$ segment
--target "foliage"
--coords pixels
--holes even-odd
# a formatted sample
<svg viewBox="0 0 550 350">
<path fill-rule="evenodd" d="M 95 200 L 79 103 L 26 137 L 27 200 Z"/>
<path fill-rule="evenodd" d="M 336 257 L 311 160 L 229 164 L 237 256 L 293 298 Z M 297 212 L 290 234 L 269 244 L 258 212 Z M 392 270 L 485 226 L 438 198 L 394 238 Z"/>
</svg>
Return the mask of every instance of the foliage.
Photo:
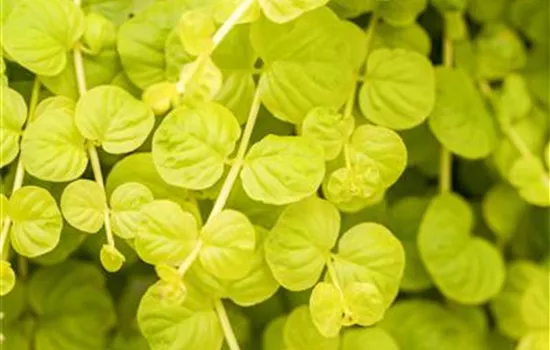
<svg viewBox="0 0 550 350">
<path fill-rule="evenodd" d="M 180 350 L 184 349 L 345 350 L 549 350 L 550 189 L 548 0 L 3 0 L 0 13 L 0 348 L 8 350 Z"/>
</svg>

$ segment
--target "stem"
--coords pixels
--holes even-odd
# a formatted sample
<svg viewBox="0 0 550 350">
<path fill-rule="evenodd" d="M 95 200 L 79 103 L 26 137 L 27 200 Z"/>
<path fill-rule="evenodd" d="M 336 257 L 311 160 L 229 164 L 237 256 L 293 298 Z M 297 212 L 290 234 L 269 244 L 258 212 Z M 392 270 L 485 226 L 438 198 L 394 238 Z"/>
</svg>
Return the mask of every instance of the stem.
<svg viewBox="0 0 550 350">
<path fill-rule="evenodd" d="M 203 246 L 203 241 L 199 239 L 191 252 L 178 268 L 178 272 L 180 276 L 181 278 L 182 276 L 182 279 L 186 272 L 197 258 Z"/>
<path fill-rule="evenodd" d="M 440 193 L 444 193 L 452 191 L 452 153 L 441 144 L 440 157 L 439 187 Z M 443 65 L 448 68 L 452 68 L 454 59 L 452 54 L 454 54 L 452 41 L 446 33 L 443 42 Z"/>
<path fill-rule="evenodd" d="M 40 93 L 41 84 L 37 76 L 34 81 L 29 105 L 28 116 L 27 121 L 33 121 L 35 111 L 37 106 Z M 15 192 L 23 186 L 25 172 L 21 156 L 19 156 L 16 167 L 16 171 L 11 191 L 10 196 Z M 3 223 L 2 230 L 0 233 L 0 256 L 1 260 L 4 260 L 3 254 L 4 250 L 4 247 L 8 240 L 8 236 L 11 226 L 12 222 L 11 218 L 7 217 L 6 218 Z"/>
<path fill-rule="evenodd" d="M 239 5 L 216 32 L 213 37 L 213 45 L 212 52 L 216 47 L 225 37 L 231 29 L 235 26 L 237 22 L 244 14 L 248 10 L 255 0 L 243 0 Z"/>
<path fill-rule="evenodd" d="M 206 225 L 214 217 L 221 212 L 227 200 L 244 162 L 244 157 L 249 144 L 253 129 L 256 122 L 261 102 L 259 89 L 257 89 L 255 93 L 248 117 L 239 146 L 236 157 L 222 186 L 219 194 L 214 204 L 211 212 L 206 222 Z"/>
<path fill-rule="evenodd" d="M 73 54 L 77 87 L 80 95 L 85 94 L 87 90 L 87 86 L 85 72 L 83 63 L 83 59 L 81 50 L 80 43 L 77 43 L 73 50 Z M 75 0 L 75 3 L 80 2 L 77 0 Z"/>
<path fill-rule="evenodd" d="M 331 256 L 328 256 L 325 260 L 325 264 L 326 264 L 329 276 L 331 280 L 342 296 L 343 296 L 343 289 L 342 289 L 335 269 L 333 264 L 331 260 Z"/>
<path fill-rule="evenodd" d="M 177 90 L 180 94 L 184 93 L 188 82 L 194 77 L 199 69 L 204 64 L 206 59 L 207 59 L 235 25 L 237 22 L 244 14 L 254 2 L 256 0 L 243 0 L 213 36 L 213 44 L 209 51 L 201 54 L 197 58 L 190 74 L 186 75 L 186 79 L 180 79 L 176 85 Z"/>
<path fill-rule="evenodd" d="M 439 187 L 440 193 L 446 193 L 451 191 L 452 165 L 452 156 L 450 152 L 444 147 L 442 147 L 440 153 L 440 164 L 439 183 Z"/>
<path fill-rule="evenodd" d="M 224 306 L 220 299 L 215 300 L 215 309 L 219 320 L 222 327 L 227 344 L 230 350 L 240 350 L 240 348 L 235 335 L 232 328 Z"/>
<path fill-rule="evenodd" d="M 95 180 L 103 192 L 106 197 L 106 192 L 104 184 L 104 181 L 99 158 L 97 151 L 94 145 L 90 143 L 88 146 L 88 152 Z M 105 231 L 107 242 L 110 246 L 115 247 L 114 239 L 111 227 L 110 212 L 107 206 L 104 211 L 104 223 Z"/>
</svg>

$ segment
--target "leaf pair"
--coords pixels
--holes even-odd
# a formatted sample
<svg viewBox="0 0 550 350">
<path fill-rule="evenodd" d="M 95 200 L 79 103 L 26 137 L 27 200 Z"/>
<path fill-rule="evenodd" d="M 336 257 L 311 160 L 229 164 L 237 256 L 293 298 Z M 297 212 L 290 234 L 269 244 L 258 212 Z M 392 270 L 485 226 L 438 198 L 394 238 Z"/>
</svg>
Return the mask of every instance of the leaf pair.
<svg viewBox="0 0 550 350">
<path fill-rule="evenodd" d="M 207 271 L 217 277 L 224 279 L 232 280 L 241 278 L 249 272 L 255 249 L 255 230 L 246 217 L 239 212 L 232 210 L 224 210 L 209 221 L 199 230 L 196 220 L 190 213 L 185 211 L 176 203 L 166 200 L 156 200 L 140 208 L 144 218 L 140 221 L 135 243 L 138 254 L 146 262 L 157 265 L 161 264 L 176 265 L 182 263 L 200 241 L 202 245 L 199 252 L 199 259 Z"/>
<path fill-rule="evenodd" d="M 337 205 L 341 210 L 350 211 L 356 211 L 369 204 L 378 201 L 388 187 L 395 183 L 406 167 L 407 159 L 407 151 L 401 137 L 393 131 L 384 127 L 369 125 L 361 125 L 354 131 L 344 149 L 345 164 L 335 170 L 325 179 L 324 192 L 328 199 Z"/>
<path fill-rule="evenodd" d="M 265 245 L 267 261 L 277 281 L 286 288 L 294 291 L 303 290 L 316 285 L 309 302 L 314 322 L 321 333 L 329 337 L 338 334 L 340 327 L 355 324 L 370 325 L 380 320 L 385 310 L 396 296 L 404 265 L 404 253 L 400 244 L 387 229 L 380 225 L 372 223 L 364 223 L 355 226 L 342 235 L 338 243 L 338 253 L 330 253 L 336 244 L 340 228 L 340 215 L 336 208 L 328 202 L 315 197 L 288 206 L 282 213 L 267 239 Z M 327 282 L 317 283 L 326 265 L 328 267 Z"/>
<path fill-rule="evenodd" d="M 53 97 L 42 102 L 37 109 L 36 119 L 25 131 L 22 141 L 22 158 L 26 170 L 32 175 L 46 181 L 63 182 L 78 178 L 84 171 L 88 163 L 87 148 L 89 142 L 101 146 L 106 151 L 113 154 L 127 153 L 133 151 L 143 143 L 152 129 L 154 122 L 154 116 L 151 110 L 144 104 L 122 89 L 114 86 L 101 86 L 90 90 L 80 99 L 76 105 L 69 99 L 62 97 Z"/>
<path fill-rule="evenodd" d="M 479 304 L 487 301 L 494 297 L 501 289 L 505 275 L 503 258 L 495 246 L 484 239 L 470 235 L 474 224 L 473 212 L 467 203 L 459 195 L 449 193 L 440 195 L 432 199 L 421 222 L 418 234 L 418 247 L 423 263 L 435 284 L 445 296 L 455 301 L 465 304 Z"/>
</svg>

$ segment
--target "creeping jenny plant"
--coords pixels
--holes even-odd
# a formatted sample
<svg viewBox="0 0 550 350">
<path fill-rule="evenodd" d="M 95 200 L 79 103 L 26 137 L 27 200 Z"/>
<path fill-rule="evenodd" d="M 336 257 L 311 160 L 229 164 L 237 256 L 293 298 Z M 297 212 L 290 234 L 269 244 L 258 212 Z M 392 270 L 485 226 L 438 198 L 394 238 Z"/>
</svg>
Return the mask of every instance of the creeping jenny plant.
<svg viewBox="0 0 550 350">
<path fill-rule="evenodd" d="M 6 0 L 0 2 L 0 348 L 8 350 L 219 350 L 395 350 L 486 349 L 549 350 L 549 218 L 550 195 L 549 90 L 549 1 L 540 0 Z"/>
</svg>

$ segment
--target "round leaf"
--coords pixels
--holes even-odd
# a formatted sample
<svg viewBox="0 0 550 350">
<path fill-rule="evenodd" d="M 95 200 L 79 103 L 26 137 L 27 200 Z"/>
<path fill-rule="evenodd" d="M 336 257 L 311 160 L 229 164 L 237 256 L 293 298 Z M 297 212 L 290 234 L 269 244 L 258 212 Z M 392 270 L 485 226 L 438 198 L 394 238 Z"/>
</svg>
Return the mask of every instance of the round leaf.
<svg viewBox="0 0 550 350">
<path fill-rule="evenodd" d="M 548 196 L 550 189 L 550 174 L 546 172 L 542 163 L 539 159 L 522 157 L 513 163 L 512 167 L 510 170 L 509 179 L 513 186 L 518 187 L 520 195 L 523 199 L 532 204 L 542 206 L 550 206 L 550 196 Z"/>
<path fill-rule="evenodd" d="M 82 231 L 89 233 L 97 233 L 103 227 L 105 211 L 108 210 L 104 191 L 95 181 L 87 180 L 77 180 L 66 187 L 61 198 L 61 209 L 65 218 L 70 225 Z"/>
<path fill-rule="evenodd" d="M 381 49 L 373 52 L 369 57 L 365 79 L 365 83 L 360 91 L 359 98 L 360 107 L 365 116 L 376 124 L 394 129 L 409 129 L 422 123 L 428 116 L 434 107 L 435 99 L 435 73 L 431 62 L 424 56 L 416 52 L 399 49 Z"/>
<path fill-rule="evenodd" d="M 325 170 L 323 151 L 320 146 L 308 138 L 297 136 L 284 136 L 268 135 L 260 141 L 252 146 L 245 158 L 243 168 L 240 174 L 244 188 L 249 197 L 255 200 L 270 204 L 280 205 L 298 201 L 315 193 L 322 181 Z"/>
<path fill-rule="evenodd" d="M 301 135 L 311 138 L 321 144 L 324 150 L 325 160 L 333 160 L 339 155 L 344 145 L 351 134 L 355 125 L 353 116 L 345 117 L 331 109 L 322 107 L 317 107 L 309 111 L 302 124 Z"/>
<path fill-rule="evenodd" d="M 348 284 L 344 291 L 344 297 L 349 308 L 349 321 L 362 326 L 370 326 L 380 321 L 383 317 L 387 307 L 385 297 L 374 283 L 360 283 L 354 282 L 349 284 Z"/>
<path fill-rule="evenodd" d="M 334 265 L 338 279 L 344 290 L 350 285 L 357 282 L 373 284 L 382 295 L 384 307 L 388 307 L 397 295 L 398 287 L 403 274 L 405 259 L 403 247 L 387 228 L 375 223 L 361 223 L 346 231 L 340 239 L 338 245 L 338 253 L 334 255 Z"/>
<path fill-rule="evenodd" d="M 86 141 L 79 132 L 75 125 L 73 103 L 67 103 L 68 99 L 56 96 L 55 100 L 51 100 L 37 119 L 30 124 L 26 129 L 22 139 L 21 154 L 25 170 L 35 177 L 46 181 L 63 182 L 77 179 L 84 171 L 88 163 L 88 159 L 86 151 Z"/>
<path fill-rule="evenodd" d="M 352 160 L 352 164 L 361 162 L 362 158 L 366 158 L 374 162 L 378 168 L 383 186 L 388 187 L 395 183 L 406 167 L 407 161 L 407 151 L 402 139 L 398 134 L 387 128 L 370 125 L 360 125 L 354 132 L 351 139 L 350 148 Z M 357 157 L 357 161 L 353 160 Z"/>
<path fill-rule="evenodd" d="M 19 189 L 13 193 L 9 201 L 7 211 L 9 216 L 13 222 L 10 232 L 10 240 L 13 247 L 18 254 L 32 258 L 46 253 L 54 249 L 59 241 L 63 223 L 61 214 L 54 199 L 48 191 L 40 187 L 30 186 L 26 186 Z"/>
<path fill-rule="evenodd" d="M 255 254 L 255 241 L 256 235 L 253 226 L 245 215 L 237 211 L 228 209 L 222 211 L 207 222 L 201 231 L 200 238 L 205 243 L 200 252 L 199 257 L 202 264 L 207 271 L 219 278 L 231 280 L 237 280 L 242 278 L 247 275 L 250 270 L 252 260 Z"/>
<path fill-rule="evenodd" d="M 140 303 L 137 316 L 138 323 L 141 331 L 152 348 L 164 348 L 169 347 L 175 349 L 193 349 L 216 350 L 220 349 L 223 341 L 223 332 L 214 309 L 214 302 L 194 288 L 188 288 L 188 294 L 183 304 L 175 305 L 164 300 L 158 283 L 149 288 Z"/>
<path fill-rule="evenodd" d="M 420 25 L 416 23 L 402 27 L 396 27 L 383 22 L 377 25 L 374 35 L 372 45 L 373 49 L 378 48 L 383 48 L 394 49 L 398 48 L 416 52 L 425 56 L 428 56 L 431 50 L 431 40 L 427 31 Z"/>
<path fill-rule="evenodd" d="M 111 219 L 111 225 L 114 233 L 120 237 L 126 239 L 130 239 L 136 236 L 139 226 L 139 221 L 142 217 L 141 209 L 144 205 L 153 201 L 154 199 L 152 192 L 143 184 L 134 182 L 128 182 L 117 187 L 113 192 L 110 199 Z"/>
<path fill-rule="evenodd" d="M 68 51 L 73 48 L 84 31 L 84 17 L 80 9 L 72 2 L 64 0 L 38 1 L 24 0 L 17 3 L 3 27 L 3 34 L 5 38 L 3 42 L 3 47 L 10 56 L 23 66 L 33 72 L 42 75 L 51 76 L 60 73 L 67 63 Z"/>
<path fill-rule="evenodd" d="M 173 185 L 193 189 L 205 189 L 215 184 L 222 176 L 225 162 L 234 149 L 240 134 L 240 127 L 236 119 L 228 109 L 216 103 L 210 102 L 198 105 L 194 108 L 182 107 L 171 112 L 163 121 L 155 133 L 153 140 L 153 158 L 158 172 L 165 181 Z"/>
<path fill-rule="evenodd" d="M 203 12 L 196 10 L 192 10 L 183 14 L 178 25 L 178 33 L 186 51 L 193 55 L 197 56 L 203 53 L 207 53 L 213 46 L 212 37 L 216 29 L 212 18 Z"/>
<path fill-rule="evenodd" d="M 460 196 L 453 194 L 441 194 L 432 200 L 421 222 L 418 235 L 418 246 L 421 258 L 435 284 L 445 296 L 455 301 L 465 304 L 480 304 L 494 297 L 502 287 L 504 280 L 504 263 L 499 251 L 490 243 L 483 239 L 471 236 L 471 231 L 473 227 L 473 214 L 467 203 Z"/>
<path fill-rule="evenodd" d="M 429 126 L 436 138 L 447 148 L 460 156 L 471 159 L 483 158 L 490 154 L 496 146 L 498 138 L 495 124 L 488 112 L 471 78 L 464 71 L 447 68 L 437 68 L 436 73 L 436 101 L 435 106 L 429 118 Z"/>
<path fill-rule="evenodd" d="M 176 203 L 166 200 L 156 200 L 143 206 L 142 209 L 143 215 L 135 242 L 136 251 L 145 262 L 156 265 L 160 263 L 171 264 L 179 264 L 185 259 L 192 249 L 198 234 L 197 224 L 195 218 L 190 213 L 186 212 Z"/>
<path fill-rule="evenodd" d="M 83 136 L 101 145 L 105 151 L 114 154 L 128 153 L 141 146 L 154 126 L 154 115 L 147 105 L 138 100 L 121 88 L 114 86 L 100 86 L 87 91 L 81 98 L 76 105 L 75 118 L 76 126 Z"/>
<path fill-rule="evenodd" d="M 325 265 L 326 259 L 337 239 L 340 226 L 340 216 L 336 208 L 328 202 L 316 197 L 312 197 L 288 206 L 282 213 L 266 240 L 265 245 L 266 259 L 277 281 L 286 288 L 293 291 L 303 290 L 312 287 L 318 280 Z"/>
<path fill-rule="evenodd" d="M 9 88 L 2 88 L 0 94 L 1 94 L 0 105 L 0 168 L 12 162 L 16 157 L 19 152 L 19 142 L 23 126 L 27 117 L 27 108 L 23 97 L 17 92 Z"/>
<path fill-rule="evenodd" d="M 105 279 L 101 271 L 96 267 L 87 263 L 72 261 L 68 261 L 63 264 L 42 268 L 36 271 L 32 276 L 29 283 L 28 296 L 31 311 L 37 317 L 34 329 L 34 346 L 38 349 L 58 349 L 62 347 L 72 349 L 104 349 L 108 335 L 116 323 L 116 315 L 110 295 L 105 286 Z"/>
<path fill-rule="evenodd" d="M 292 350 L 337 350 L 339 345 L 339 337 L 335 337 L 327 338 L 321 335 L 313 323 L 307 306 L 302 306 L 294 309 L 287 319 L 283 329 L 283 341 L 286 346 L 285 349 Z"/>
<path fill-rule="evenodd" d="M 309 304 L 311 316 L 313 322 L 320 333 L 327 338 L 338 336 L 342 325 L 342 317 L 344 313 L 344 309 L 342 303 L 342 297 L 339 290 L 331 283 L 321 282 L 315 286 L 311 294 Z"/>
</svg>

